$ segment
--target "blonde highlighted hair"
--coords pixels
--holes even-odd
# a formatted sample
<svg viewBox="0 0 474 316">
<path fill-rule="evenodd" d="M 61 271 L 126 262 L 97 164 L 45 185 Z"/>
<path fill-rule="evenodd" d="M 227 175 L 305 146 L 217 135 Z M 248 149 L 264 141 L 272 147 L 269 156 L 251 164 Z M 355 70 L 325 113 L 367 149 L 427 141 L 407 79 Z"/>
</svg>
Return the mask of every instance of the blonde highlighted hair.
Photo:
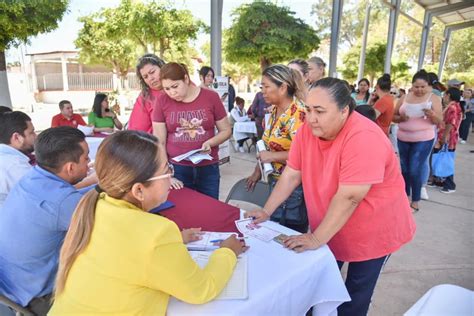
<svg viewBox="0 0 474 316">
<path fill-rule="evenodd" d="M 301 75 L 298 71 L 281 64 L 276 64 L 268 67 L 262 72 L 262 76 L 266 77 L 275 84 L 279 87 L 284 84 L 286 85 L 287 89 L 287 93 L 289 97 L 295 97 L 300 100 L 304 101 L 306 97 L 306 88 L 303 79 Z"/>
<path fill-rule="evenodd" d="M 54 297 L 60 295 L 64 290 L 68 274 L 75 260 L 85 250 L 89 244 L 95 221 L 95 209 L 101 191 L 114 198 L 121 199 L 129 192 L 135 183 L 143 183 L 148 186 L 146 181 L 155 174 L 160 163 L 158 159 L 159 148 L 157 138 L 147 133 L 139 131 L 120 131 L 106 138 L 99 147 L 95 162 L 95 168 L 98 179 L 98 185 L 81 199 L 75 210 L 60 253 L 59 266 L 56 281 Z"/>
</svg>

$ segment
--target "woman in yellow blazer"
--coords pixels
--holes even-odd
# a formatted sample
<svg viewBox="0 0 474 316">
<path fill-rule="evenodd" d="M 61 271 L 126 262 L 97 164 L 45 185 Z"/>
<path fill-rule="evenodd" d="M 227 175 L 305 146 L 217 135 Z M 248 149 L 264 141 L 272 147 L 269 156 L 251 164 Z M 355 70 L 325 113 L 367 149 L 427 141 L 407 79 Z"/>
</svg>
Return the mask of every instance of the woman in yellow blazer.
<svg viewBox="0 0 474 316">
<path fill-rule="evenodd" d="M 202 304 L 214 299 L 221 291 L 231 277 L 237 257 L 246 248 L 234 237 L 225 240 L 219 249 L 214 252 L 205 268 L 201 269 L 191 258 L 183 242 L 183 238 L 175 223 L 165 218 L 147 212 L 165 201 L 169 192 L 171 172 L 163 150 L 159 150 L 157 139 L 147 133 L 135 131 L 123 131 L 107 137 L 99 148 L 95 163 L 99 185 L 84 196 L 75 211 L 61 251 L 56 284 L 54 303 L 49 315 L 93 315 L 97 314 L 126 315 L 165 315 L 170 295 L 189 303 Z"/>
</svg>

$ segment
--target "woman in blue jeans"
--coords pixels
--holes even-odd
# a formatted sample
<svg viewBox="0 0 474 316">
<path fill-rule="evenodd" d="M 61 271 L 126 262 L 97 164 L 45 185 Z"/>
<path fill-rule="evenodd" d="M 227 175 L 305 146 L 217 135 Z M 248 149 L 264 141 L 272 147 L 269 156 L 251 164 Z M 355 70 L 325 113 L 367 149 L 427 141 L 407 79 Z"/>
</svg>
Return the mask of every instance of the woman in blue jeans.
<svg viewBox="0 0 474 316">
<path fill-rule="evenodd" d="M 161 145 L 166 146 L 166 152 L 170 161 L 174 164 L 175 177 L 183 183 L 185 187 L 190 188 L 217 199 L 219 198 L 219 186 L 220 180 L 218 150 L 219 145 L 228 139 L 231 134 L 231 129 L 224 106 L 216 92 L 206 88 L 202 88 L 191 83 L 187 69 L 184 65 L 172 62 L 165 65 L 160 69 L 160 78 L 164 93 L 158 97 L 153 114 L 153 125 L 154 135 L 158 138 Z M 210 155 L 211 159 L 204 159 L 196 164 L 186 159 L 178 161 L 172 159 L 192 150 L 197 150 L 201 153 Z"/>
<path fill-rule="evenodd" d="M 399 127 L 397 135 L 399 154 L 402 172 L 405 182 L 406 195 L 411 196 L 411 206 L 414 212 L 419 210 L 420 193 L 423 181 L 423 166 L 429 155 L 434 142 L 435 134 L 434 126 L 440 123 L 442 119 L 441 98 L 430 92 L 429 83 L 429 78 L 427 72 L 422 69 L 414 75 L 412 82 L 412 89 L 407 95 L 400 98 L 397 103 L 393 120 Z"/>
</svg>

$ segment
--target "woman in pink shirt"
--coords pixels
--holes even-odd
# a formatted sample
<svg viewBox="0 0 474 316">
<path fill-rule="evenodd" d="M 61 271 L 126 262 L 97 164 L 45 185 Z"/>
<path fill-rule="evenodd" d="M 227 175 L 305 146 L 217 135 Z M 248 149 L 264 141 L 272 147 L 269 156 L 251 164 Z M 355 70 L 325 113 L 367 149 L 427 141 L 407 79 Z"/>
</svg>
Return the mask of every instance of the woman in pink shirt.
<svg viewBox="0 0 474 316">
<path fill-rule="evenodd" d="M 136 74 L 139 79 L 142 90 L 136 101 L 129 120 L 128 125 L 128 130 L 139 130 L 147 132 L 151 134 L 153 133 L 152 120 L 153 113 L 157 98 L 162 94 L 162 90 L 160 77 L 160 69 L 166 63 L 160 58 L 153 54 L 145 54 L 140 58 L 136 67 Z"/>
<path fill-rule="evenodd" d="M 288 163 L 275 188 L 262 210 L 247 212 L 246 217 L 253 216 L 257 223 L 267 220 L 278 206 L 287 198 L 296 187 L 302 183 L 311 232 L 285 238 L 284 243 L 287 248 L 300 252 L 316 249 L 327 243 L 337 259 L 340 268 L 345 262 L 349 263 L 346 285 L 352 300 L 338 307 L 338 315 L 366 315 L 375 286 L 382 267 L 388 256 L 412 239 L 415 231 L 415 225 L 407 197 L 404 193 L 404 182 L 400 171 L 399 164 L 389 140 L 381 129 L 367 118 L 354 111 L 355 103 L 346 84 L 341 80 L 334 78 L 324 78 L 311 85 L 306 101 L 306 122 L 298 131 L 290 149 Z"/>
<path fill-rule="evenodd" d="M 431 151 L 435 136 L 435 126 L 441 122 L 442 118 L 441 101 L 439 97 L 431 93 L 429 85 L 429 78 L 427 72 L 422 69 L 415 74 L 412 80 L 412 87 L 409 93 L 399 99 L 395 108 L 393 119 L 394 123 L 399 123 L 397 136 L 400 161 L 402 172 L 405 182 L 405 190 L 407 195 L 411 197 L 411 206 L 414 212 L 419 211 L 419 204 L 423 179 L 423 166 Z"/>
</svg>

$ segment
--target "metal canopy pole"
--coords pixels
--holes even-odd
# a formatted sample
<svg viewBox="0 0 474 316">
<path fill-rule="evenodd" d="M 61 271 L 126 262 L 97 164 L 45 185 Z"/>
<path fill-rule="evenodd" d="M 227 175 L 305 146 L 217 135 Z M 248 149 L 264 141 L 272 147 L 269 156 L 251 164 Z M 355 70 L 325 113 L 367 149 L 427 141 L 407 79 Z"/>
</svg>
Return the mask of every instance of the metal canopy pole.
<svg viewBox="0 0 474 316">
<path fill-rule="evenodd" d="M 338 43 L 340 28 L 340 23 L 342 15 L 343 0 L 333 0 L 332 14 L 331 27 L 330 52 L 329 67 L 328 75 L 331 77 L 337 77 L 336 67 L 337 65 L 337 59 Z"/>
<path fill-rule="evenodd" d="M 386 54 L 385 58 L 384 69 L 384 73 L 390 74 L 391 66 L 391 58 L 393 50 L 395 39 L 398 18 L 400 11 L 400 4 L 401 0 L 391 0 L 391 4 L 389 22 L 389 26 L 387 40 Z"/>
<path fill-rule="evenodd" d="M 211 67 L 214 69 L 216 77 L 221 75 L 222 53 L 222 20 L 223 0 L 211 0 L 211 62 Z"/>
<path fill-rule="evenodd" d="M 425 10 L 423 25 L 422 37 L 421 39 L 419 56 L 418 61 L 418 65 L 417 70 L 420 70 L 423 66 L 426 50 L 430 30 L 432 26 L 432 15 L 430 12 L 426 11 Z"/>
<path fill-rule="evenodd" d="M 358 82 L 363 78 L 364 74 L 365 61 L 366 57 L 366 52 L 367 40 L 369 23 L 370 17 L 371 5 L 371 1 L 368 1 L 365 14 L 364 27 L 363 32 L 363 36 L 359 66 L 357 81 Z"/>
</svg>

